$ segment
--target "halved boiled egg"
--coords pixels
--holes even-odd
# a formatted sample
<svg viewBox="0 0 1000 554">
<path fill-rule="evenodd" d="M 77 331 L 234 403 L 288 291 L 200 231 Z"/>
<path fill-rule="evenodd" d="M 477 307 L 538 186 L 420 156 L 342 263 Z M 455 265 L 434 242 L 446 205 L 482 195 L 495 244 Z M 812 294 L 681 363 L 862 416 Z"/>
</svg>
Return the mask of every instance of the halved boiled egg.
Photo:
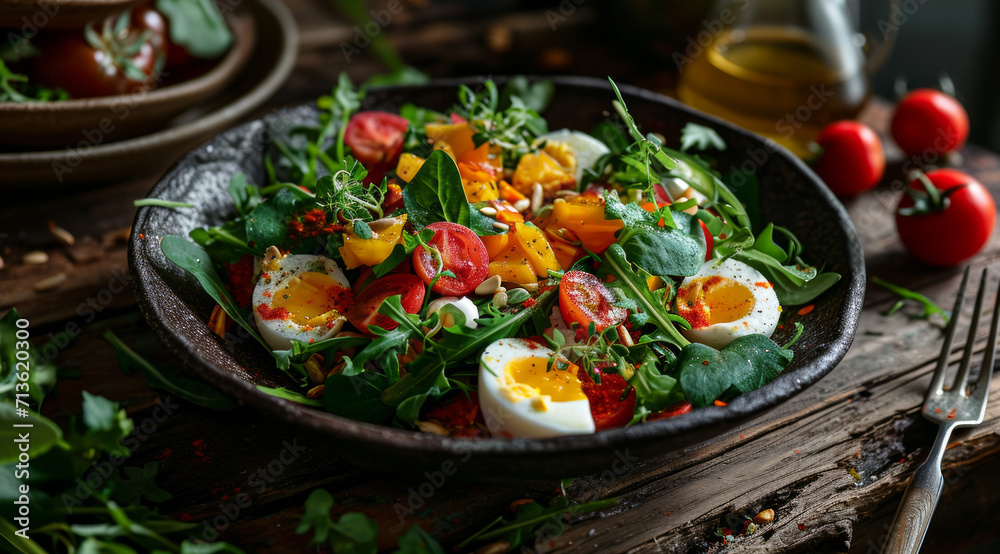
<svg viewBox="0 0 1000 554">
<path fill-rule="evenodd" d="M 595 427 L 589 403 L 579 379 L 577 366 L 570 364 L 568 369 L 549 368 L 549 361 L 555 355 L 552 350 L 526 339 L 501 339 L 488 346 L 481 357 L 478 392 L 480 405 L 488 428 L 494 436 L 541 438 L 575 434 L 594 433 Z"/>
<path fill-rule="evenodd" d="M 721 348 L 740 337 L 751 334 L 760 334 L 770 337 L 777 326 L 781 308 L 772 284 L 758 271 L 746 264 L 733 259 L 728 259 L 720 263 L 715 260 L 707 261 L 696 274 L 684 279 L 677 291 L 676 312 L 691 324 L 691 329 L 682 332 L 689 340 L 717 348 Z"/>
<path fill-rule="evenodd" d="M 346 320 L 344 315 L 352 299 L 349 283 L 335 261 L 322 256 L 312 255 L 283 255 L 275 248 L 271 246 L 260 263 L 261 272 L 253 293 L 253 313 L 261 336 L 272 349 L 283 350 L 290 348 L 292 339 L 308 343 L 328 338 L 339 332 Z"/>
</svg>

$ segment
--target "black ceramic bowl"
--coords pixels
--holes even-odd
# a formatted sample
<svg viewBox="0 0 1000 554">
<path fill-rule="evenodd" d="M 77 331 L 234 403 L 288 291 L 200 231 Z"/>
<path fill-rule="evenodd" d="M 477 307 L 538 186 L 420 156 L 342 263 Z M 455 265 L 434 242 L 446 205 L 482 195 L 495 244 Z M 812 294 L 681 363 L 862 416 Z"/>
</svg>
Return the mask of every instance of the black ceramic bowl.
<svg viewBox="0 0 1000 554">
<path fill-rule="evenodd" d="M 266 181 L 262 152 L 270 136 L 269 125 L 314 121 L 317 112 L 311 105 L 284 111 L 227 131 L 188 154 L 151 190 L 150 197 L 194 203 L 194 209 L 140 208 L 135 220 L 129 252 L 140 308 L 153 328 L 188 367 L 214 386 L 242 401 L 246 406 L 287 422 L 290 427 L 312 430 L 336 442 L 344 456 L 358 462 L 394 471 L 439 469 L 447 462 L 457 463 L 464 477 L 483 480 L 559 478 L 607 470 L 622 451 L 642 459 L 680 449 L 716 436 L 744 422 L 751 415 L 778 404 L 824 376 L 842 359 L 853 339 L 863 300 L 865 278 L 862 249 L 856 231 L 840 203 L 804 164 L 781 148 L 770 148 L 756 135 L 692 110 L 662 95 L 626 86 L 620 88 L 631 113 L 644 130 L 662 133 L 669 144 L 677 144 L 682 126 L 690 121 L 715 128 L 729 146 L 719 163 L 752 170 L 760 181 L 760 217 L 789 228 L 800 237 L 810 261 L 842 275 L 842 281 L 814 301 L 815 309 L 804 318 L 807 323 L 804 336 L 794 345 L 795 359 L 782 375 L 761 389 L 740 396 L 725 407 L 708 407 L 679 417 L 595 434 L 545 439 L 458 439 L 353 421 L 260 393 L 255 386 L 287 384 L 287 379 L 274 366 L 272 357 L 251 339 L 234 348 L 218 338 L 205 325 L 215 304 L 193 278 L 167 260 L 160 250 L 159 239 L 167 234 L 186 235 L 193 228 L 220 223 L 235 210 L 226 188 L 231 176 L 243 171 L 253 183 Z M 555 77 L 555 100 L 545 114 L 552 128 L 592 129 L 610 111 L 613 92 L 604 80 Z M 454 103 L 458 84 L 476 85 L 476 80 L 442 80 L 423 86 L 380 88 L 369 92 L 363 108 L 394 110 L 406 102 L 443 110 Z M 789 339 L 792 325 L 786 325 L 774 337 L 779 344 Z"/>
</svg>

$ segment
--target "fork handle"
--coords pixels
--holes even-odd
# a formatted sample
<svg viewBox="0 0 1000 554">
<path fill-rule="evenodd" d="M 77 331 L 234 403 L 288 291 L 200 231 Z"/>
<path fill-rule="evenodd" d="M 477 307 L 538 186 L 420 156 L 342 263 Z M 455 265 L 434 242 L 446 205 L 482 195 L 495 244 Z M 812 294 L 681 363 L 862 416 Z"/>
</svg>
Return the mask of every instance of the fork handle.
<svg viewBox="0 0 1000 554">
<path fill-rule="evenodd" d="M 928 457 L 915 473 L 904 494 L 903 499 L 894 517 L 893 523 L 882 551 L 885 554 L 918 554 L 942 491 L 944 483 L 941 467 L 944 452 L 953 427 L 949 425 L 942 425 L 934 445 Z"/>
</svg>

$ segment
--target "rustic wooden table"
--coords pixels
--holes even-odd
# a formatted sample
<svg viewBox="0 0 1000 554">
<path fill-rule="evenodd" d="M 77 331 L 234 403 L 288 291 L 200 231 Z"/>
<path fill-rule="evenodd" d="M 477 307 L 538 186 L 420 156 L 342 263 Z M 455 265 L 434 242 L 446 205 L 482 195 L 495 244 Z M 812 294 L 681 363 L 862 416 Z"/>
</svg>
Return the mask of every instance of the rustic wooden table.
<svg viewBox="0 0 1000 554">
<path fill-rule="evenodd" d="M 92 188 L 62 190 L 19 198 L 9 194 L 0 211 L 0 250 L 7 266 L 0 271 L 0 312 L 16 305 L 39 342 L 64 331 L 74 337 L 55 357 L 59 367 L 80 372 L 80 378 L 63 380 L 44 410 L 50 416 L 79 412 L 82 389 L 120 401 L 135 420 L 140 443 L 132 462 L 159 461 L 159 485 L 175 495 L 159 508 L 178 519 L 204 524 L 196 536 L 232 541 L 250 552 L 298 552 L 307 550 L 308 538 L 294 534 L 306 495 L 317 486 L 328 489 L 336 500 L 335 512 L 362 511 L 379 522 L 381 547 L 388 548 L 415 522 L 451 546 L 506 510 L 510 502 L 529 497 L 546 503 L 557 494 L 559 483 L 475 487 L 448 481 L 411 516 L 400 519 L 392 507 L 404 503 L 422 481 L 366 470 L 341 458 L 337 445 L 268 420 L 246 408 L 220 414 L 152 390 L 139 375 L 125 376 L 102 333 L 109 328 L 156 365 L 180 369 L 140 316 L 130 287 L 124 241 L 134 213 L 132 199 L 143 197 L 156 180 L 150 178 Z M 856 339 L 845 360 L 829 375 L 803 393 L 746 422 L 740 429 L 688 450 L 636 461 L 625 471 L 578 478 L 566 491 L 572 502 L 619 496 L 619 507 L 573 519 L 564 534 L 535 543 L 536 551 L 797 552 L 877 552 L 907 481 L 927 453 L 936 429 L 918 414 L 942 337 L 940 322 L 913 319 L 914 307 L 888 317 L 882 314 L 895 300 L 886 290 L 870 284 Z M 946 486 L 924 552 L 956 552 L 996 541 L 1000 524 L 1000 387 L 995 385 L 984 425 L 955 434 L 944 460 Z M 900 188 L 899 153 L 889 150 L 893 163 L 881 187 L 847 203 L 864 245 L 869 274 L 917 290 L 943 305 L 951 305 L 960 277 L 959 270 L 932 269 L 909 258 L 896 238 L 892 213 Z M 339 45 L 352 30 L 324 24 L 330 14 L 304 0 L 296 0 L 297 16 L 303 26 L 301 59 L 289 83 L 265 109 L 306 101 L 328 89 L 341 68 L 360 78 L 378 69 L 369 59 L 343 64 Z M 481 54 L 494 50 L 505 35 L 518 49 L 536 46 L 495 28 L 548 24 L 542 13 L 486 22 L 460 37 L 443 27 L 425 31 L 444 35 L 428 42 L 472 41 Z M 1000 196 L 1000 157 L 971 145 L 963 151 L 964 168 Z M 714 532 L 730 518 L 750 515 L 772 508 L 776 517 L 753 534 L 724 545 Z M 887 129 L 888 105 L 875 102 L 862 117 L 878 130 Z M 46 228 L 52 220 L 78 237 L 74 247 L 57 246 Z M 34 282 L 62 271 L 69 279 L 55 291 L 35 293 Z M 995 265 L 1000 243 L 995 238 L 973 262 L 974 267 Z M 49 252 L 48 264 L 23 266 L 21 255 L 36 248 Z M 566 53 L 558 50 L 535 58 L 540 69 Z M 157 405 L 170 409 L 164 422 L 151 419 Z M 404 49 L 409 38 L 392 35 Z M 453 60 L 442 72 L 462 66 Z M 587 22 L 584 12 L 574 24 Z"/>
</svg>

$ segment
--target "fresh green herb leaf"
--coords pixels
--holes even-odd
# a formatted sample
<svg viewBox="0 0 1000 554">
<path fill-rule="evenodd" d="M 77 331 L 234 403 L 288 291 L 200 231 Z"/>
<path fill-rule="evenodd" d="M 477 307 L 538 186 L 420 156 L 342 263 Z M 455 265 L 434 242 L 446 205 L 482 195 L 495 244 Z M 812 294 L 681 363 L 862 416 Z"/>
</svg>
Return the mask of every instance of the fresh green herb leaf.
<svg viewBox="0 0 1000 554">
<path fill-rule="evenodd" d="M 323 401 L 319 398 L 310 398 L 300 393 L 284 388 L 279 388 L 267 387 L 262 385 L 258 385 L 257 390 L 269 395 L 312 407 L 323 407 Z"/>
<path fill-rule="evenodd" d="M 921 319 L 927 319 L 936 314 L 940 314 L 946 327 L 949 323 L 951 318 L 950 312 L 940 307 L 926 296 L 917 292 L 890 283 L 873 275 L 872 280 L 874 283 L 887 289 L 899 296 L 899 300 L 883 315 L 890 315 L 902 308 L 906 300 L 911 300 L 917 302 L 921 307 L 921 312 L 914 317 Z"/>
<path fill-rule="evenodd" d="M 273 197 L 257 205 L 250 213 L 246 220 L 247 241 L 262 253 L 268 247 L 273 245 L 283 249 L 292 250 L 298 245 L 298 240 L 289 236 L 288 222 L 299 214 L 311 208 L 319 207 L 315 198 L 303 191 L 289 188 L 284 188 Z"/>
<path fill-rule="evenodd" d="M 110 329 L 102 335 L 116 350 L 121 368 L 126 373 L 137 370 L 142 374 L 150 386 L 164 390 L 200 406 L 223 411 L 235 409 L 235 404 L 228 398 L 204 382 L 184 377 L 155 367 L 126 345 Z"/>
<path fill-rule="evenodd" d="M 517 510 L 517 515 L 511 522 L 499 517 L 485 528 L 474 534 L 458 545 L 459 550 L 475 542 L 482 542 L 493 539 L 504 538 L 509 542 L 512 548 L 516 548 L 543 533 L 549 536 L 557 536 L 562 533 L 564 527 L 562 519 L 564 515 L 579 515 L 609 508 L 617 504 L 617 499 L 607 499 L 575 505 L 569 505 L 568 497 L 562 496 L 551 506 L 546 508 L 535 502 L 520 505 Z"/>
<path fill-rule="evenodd" d="M 308 497 L 305 504 L 306 511 L 295 533 L 301 535 L 312 529 L 315 535 L 309 544 L 318 545 L 328 543 L 333 552 L 348 554 L 374 554 L 377 550 L 378 524 L 360 512 L 348 512 L 335 521 L 330 518 L 330 511 L 334 504 L 332 496 L 323 489 L 316 489 Z"/>
<path fill-rule="evenodd" d="M 466 197 L 460 173 L 454 160 L 441 149 L 433 151 L 410 182 L 402 191 L 404 203 L 410 221 L 417 231 L 430 224 L 441 221 L 445 221 L 469 226 L 471 207 Z"/>
<path fill-rule="evenodd" d="M 194 57 L 204 59 L 214 59 L 228 51 L 233 41 L 233 36 L 215 2 L 208 0 L 156 0 L 156 9 L 167 17 L 170 23 L 169 28 L 171 42 L 182 47 Z"/>
<path fill-rule="evenodd" d="M 713 148 L 723 152 L 726 148 L 725 142 L 714 129 L 691 122 L 689 122 L 681 129 L 681 145 L 680 149 L 683 153 L 693 147 L 698 150 L 706 150 Z"/>
<path fill-rule="evenodd" d="M 708 406 L 732 387 L 740 392 L 747 392 L 757 389 L 774 379 L 792 359 L 792 352 L 782 348 L 763 335 L 751 334 L 737 339 L 719 350 L 700 343 L 692 343 L 682 350 L 678 361 L 679 381 L 686 397 L 697 408 Z"/>
<path fill-rule="evenodd" d="M 156 207 L 179 208 L 191 208 L 195 206 L 190 203 L 173 201 L 151 198 L 139 199 L 133 201 L 133 205 L 136 207 L 142 207 L 149 206 Z"/>
<path fill-rule="evenodd" d="M 399 549 L 394 554 L 446 554 L 445 549 L 429 534 L 423 530 L 420 526 L 415 524 L 405 533 L 399 538 L 398 545 Z"/>
<path fill-rule="evenodd" d="M 638 305 L 642 312 L 648 316 L 649 322 L 653 324 L 663 332 L 670 343 L 682 348 L 691 343 L 681 335 L 674 325 L 678 320 L 677 316 L 670 313 L 669 306 L 661 293 L 650 291 L 646 278 L 633 269 L 622 247 L 617 244 L 612 244 L 605 253 L 605 260 L 601 267 L 600 273 L 614 275 L 617 279 L 608 285 L 619 291 Z"/>
</svg>

